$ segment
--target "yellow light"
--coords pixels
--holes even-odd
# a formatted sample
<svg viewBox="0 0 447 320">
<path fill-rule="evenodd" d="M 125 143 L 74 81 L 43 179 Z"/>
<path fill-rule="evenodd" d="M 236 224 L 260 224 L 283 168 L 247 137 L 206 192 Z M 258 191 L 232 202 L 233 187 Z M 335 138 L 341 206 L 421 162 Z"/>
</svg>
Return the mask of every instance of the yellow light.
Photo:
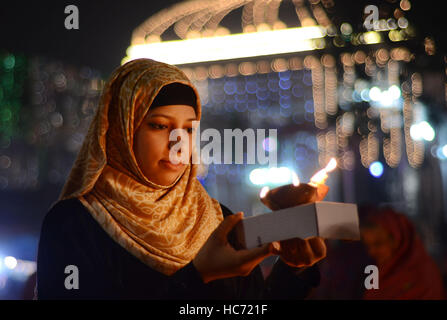
<svg viewBox="0 0 447 320">
<path fill-rule="evenodd" d="M 295 187 L 299 186 L 300 185 L 300 181 L 297 175 L 293 170 L 292 172 L 292 182 Z"/>
<path fill-rule="evenodd" d="M 371 31 L 363 34 L 363 38 L 365 43 L 368 44 L 373 44 L 380 43 L 381 41 L 381 36 L 378 32 L 372 31 Z"/>
<path fill-rule="evenodd" d="M 267 194 L 269 191 L 270 190 L 268 186 L 266 186 L 262 188 L 260 192 L 260 198 L 264 198 Z"/>
<path fill-rule="evenodd" d="M 322 169 L 312 176 L 311 180 L 309 184 L 315 187 L 316 187 L 321 184 L 324 184 L 326 180 L 328 177 L 327 173 L 332 171 L 336 168 L 337 164 L 337 162 L 335 158 L 331 158 L 331 159 L 325 168 Z"/>
<path fill-rule="evenodd" d="M 331 158 L 329 162 L 325 168 L 326 172 L 330 172 L 334 170 L 337 166 L 337 162 L 335 158 Z"/>
<path fill-rule="evenodd" d="M 313 39 L 322 39 L 325 35 L 325 28 L 318 26 L 313 26 L 309 27 L 291 28 L 280 30 L 275 30 L 241 34 L 237 34 L 193 39 L 159 42 L 133 45 L 128 48 L 127 55 L 122 61 L 122 63 L 139 58 L 148 58 L 167 63 L 177 65 L 202 62 L 207 61 L 215 61 L 290 53 L 311 50 L 321 47 L 321 44 L 317 44 Z"/>
</svg>

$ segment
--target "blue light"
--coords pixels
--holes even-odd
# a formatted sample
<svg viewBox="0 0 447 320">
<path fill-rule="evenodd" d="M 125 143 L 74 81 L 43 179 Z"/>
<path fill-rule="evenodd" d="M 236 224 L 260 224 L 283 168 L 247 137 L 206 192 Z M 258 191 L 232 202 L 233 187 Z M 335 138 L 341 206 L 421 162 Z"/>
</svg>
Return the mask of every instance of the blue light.
<svg viewBox="0 0 447 320">
<path fill-rule="evenodd" d="M 378 178 L 382 176 L 384 169 L 382 163 L 378 161 L 376 161 L 372 163 L 369 168 L 370 174 L 375 177 Z"/>
<path fill-rule="evenodd" d="M 292 73 L 290 70 L 286 70 L 288 71 L 279 72 L 279 78 L 282 80 L 290 80 Z"/>
<path fill-rule="evenodd" d="M 293 83 L 289 80 L 280 80 L 279 83 L 279 87 L 284 90 L 287 90 L 291 88 L 292 84 Z"/>
<path fill-rule="evenodd" d="M 436 156 L 441 160 L 446 160 L 447 158 L 447 145 L 444 145 L 444 146 L 436 148 Z"/>
<path fill-rule="evenodd" d="M 289 108 L 291 105 L 291 99 L 287 97 L 281 97 L 280 100 L 280 106 L 283 108 Z"/>
<path fill-rule="evenodd" d="M 352 100 L 356 102 L 360 102 L 362 101 L 362 97 L 361 96 L 357 91 L 353 91 L 352 94 Z"/>
<path fill-rule="evenodd" d="M 237 90 L 236 83 L 233 81 L 226 81 L 224 85 L 224 90 L 227 95 L 233 95 L 236 91 Z"/>
<path fill-rule="evenodd" d="M 362 100 L 365 101 L 371 101 L 370 97 L 369 96 L 369 90 L 367 89 L 363 89 L 360 94 Z"/>
<path fill-rule="evenodd" d="M 268 86 L 269 90 L 273 92 L 277 92 L 279 89 L 278 81 L 276 79 L 274 80 L 269 80 L 268 82 Z"/>
<path fill-rule="evenodd" d="M 277 140 L 269 137 L 264 139 L 262 145 L 264 150 L 270 152 L 271 152 L 277 149 Z"/>
<path fill-rule="evenodd" d="M 296 84 L 292 89 L 292 93 L 294 96 L 298 98 L 303 96 L 304 95 L 303 90 L 304 92 L 304 88 L 299 84 Z"/>
<path fill-rule="evenodd" d="M 312 84 L 312 77 L 311 72 L 305 72 L 303 76 L 303 83 L 307 86 L 311 86 Z"/>
<path fill-rule="evenodd" d="M 265 90 L 258 90 L 256 93 L 257 98 L 260 100 L 265 100 L 269 98 L 269 91 Z"/>
<path fill-rule="evenodd" d="M 314 105 L 313 100 L 307 100 L 305 103 L 304 108 L 306 112 L 313 113 L 314 111 Z"/>
<path fill-rule="evenodd" d="M 256 82 L 254 81 L 249 81 L 246 83 L 246 87 L 245 89 L 248 93 L 252 94 L 256 93 L 257 85 L 256 87 Z"/>
</svg>

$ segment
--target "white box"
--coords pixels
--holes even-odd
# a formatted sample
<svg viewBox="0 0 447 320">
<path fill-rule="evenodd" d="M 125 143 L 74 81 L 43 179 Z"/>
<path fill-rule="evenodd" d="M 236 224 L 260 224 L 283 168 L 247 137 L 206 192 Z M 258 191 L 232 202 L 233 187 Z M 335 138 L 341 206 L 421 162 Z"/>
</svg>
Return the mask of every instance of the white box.
<svg viewBox="0 0 447 320">
<path fill-rule="evenodd" d="M 245 218 L 235 226 L 235 230 L 238 240 L 243 247 L 250 249 L 274 241 L 280 241 L 298 237 L 304 239 L 317 236 L 327 239 L 360 240 L 359 222 L 357 208 L 356 204 L 321 201 L 302 205 Z"/>
</svg>

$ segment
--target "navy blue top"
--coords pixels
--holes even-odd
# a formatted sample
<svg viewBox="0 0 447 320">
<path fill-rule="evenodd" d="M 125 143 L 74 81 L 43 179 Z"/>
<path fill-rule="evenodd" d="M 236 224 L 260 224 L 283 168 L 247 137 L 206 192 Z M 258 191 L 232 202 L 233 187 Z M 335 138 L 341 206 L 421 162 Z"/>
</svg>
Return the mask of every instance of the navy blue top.
<svg viewBox="0 0 447 320">
<path fill-rule="evenodd" d="M 171 276 L 167 276 L 147 266 L 112 239 L 102 228 L 77 198 L 57 202 L 47 214 L 43 222 L 39 244 L 37 264 L 37 289 L 38 299 L 210 299 L 303 299 L 309 294 L 311 289 L 319 284 L 320 278 L 318 268 L 314 266 L 309 268 L 291 268 L 279 259 L 265 281 L 258 265 L 247 277 L 237 277 L 217 280 L 204 284 L 199 273 L 191 262 Z M 70 265 L 75 265 L 79 272 L 79 289 L 69 289 L 65 287 L 65 279 L 72 275 L 72 271 L 66 274 L 64 269 Z M 237 248 L 234 236 L 230 233 L 228 242 Z M 232 213 L 229 209 L 221 205 L 225 217 Z"/>
</svg>

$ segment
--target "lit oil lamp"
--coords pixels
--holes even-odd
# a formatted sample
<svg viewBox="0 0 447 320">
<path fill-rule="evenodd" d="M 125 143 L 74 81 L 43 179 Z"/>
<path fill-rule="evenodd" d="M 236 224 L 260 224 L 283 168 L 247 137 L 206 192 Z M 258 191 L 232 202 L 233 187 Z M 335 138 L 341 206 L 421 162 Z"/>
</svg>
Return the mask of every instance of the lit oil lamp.
<svg viewBox="0 0 447 320">
<path fill-rule="evenodd" d="M 293 180 L 292 184 L 281 186 L 271 190 L 267 187 L 261 188 L 260 197 L 262 203 L 272 210 L 279 210 L 299 205 L 318 201 L 322 201 L 329 191 L 329 187 L 324 184 L 328 177 L 328 173 L 336 169 L 337 163 L 335 158 L 331 158 L 327 166 L 313 175 L 309 183 L 300 183 L 296 174 L 293 175 Z"/>
</svg>

